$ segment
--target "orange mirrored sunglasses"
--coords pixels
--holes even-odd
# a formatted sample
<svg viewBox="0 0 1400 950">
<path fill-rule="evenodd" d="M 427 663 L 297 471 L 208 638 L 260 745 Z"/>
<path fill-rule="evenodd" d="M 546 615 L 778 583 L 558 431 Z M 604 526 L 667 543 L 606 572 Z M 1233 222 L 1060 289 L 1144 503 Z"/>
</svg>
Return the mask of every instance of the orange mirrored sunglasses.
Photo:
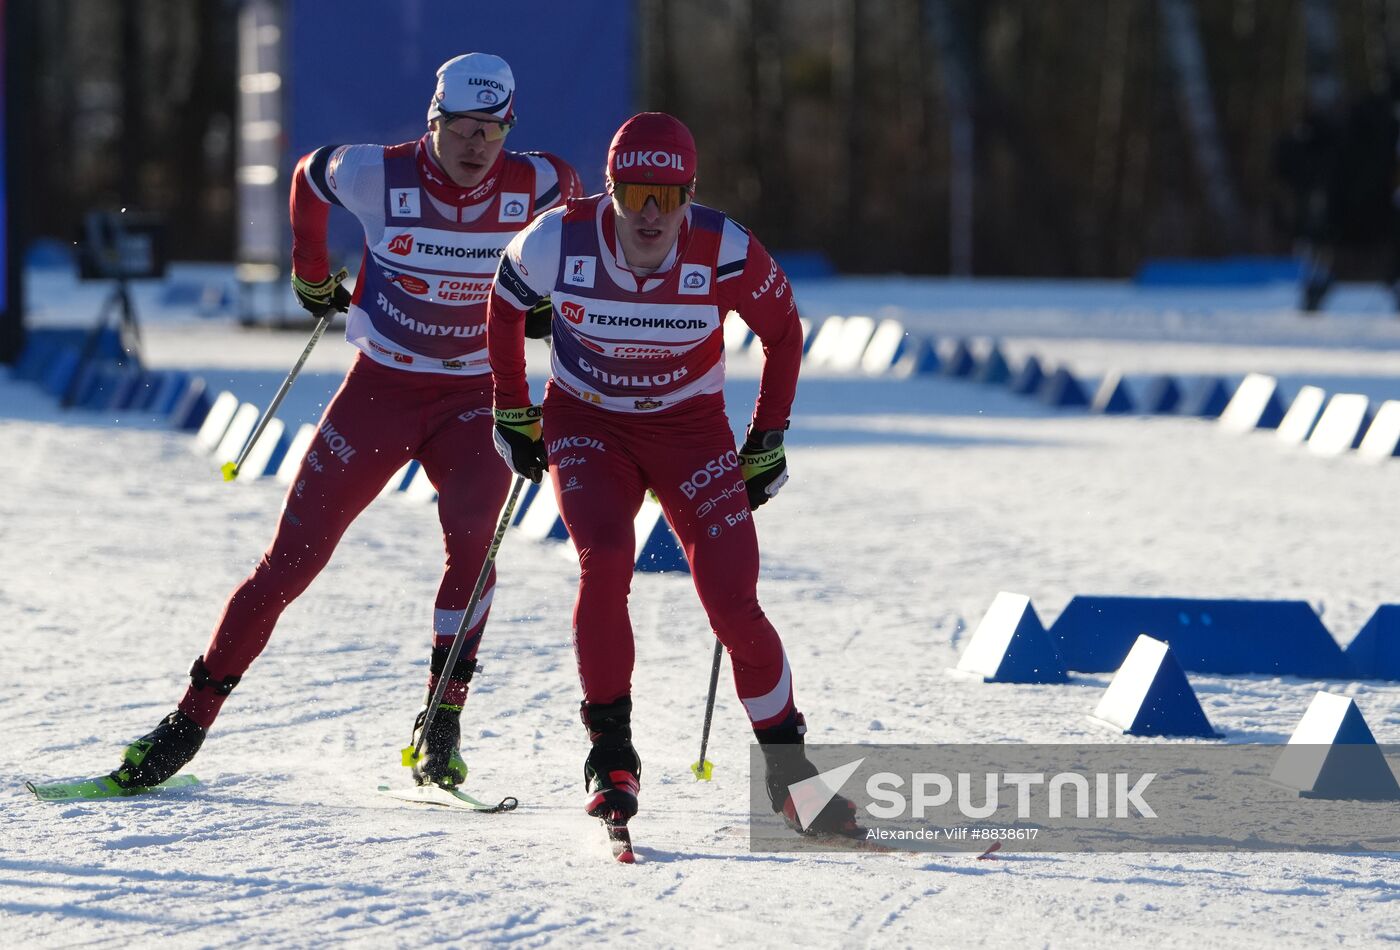
<svg viewBox="0 0 1400 950">
<path fill-rule="evenodd" d="M 454 113 L 440 110 L 438 116 L 447 129 L 465 138 L 470 138 L 480 128 L 486 141 L 497 141 L 504 138 L 513 127 L 515 122 L 480 118 L 464 113 Z"/>
<path fill-rule="evenodd" d="M 614 181 L 612 185 L 613 194 L 620 200 L 624 207 L 633 212 L 640 212 L 649 200 L 654 198 L 661 213 L 669 213 L 684 204 L 690 196 L 692 189 L 690 185 L 679 185 L 631 183 Z"/>
</svg>

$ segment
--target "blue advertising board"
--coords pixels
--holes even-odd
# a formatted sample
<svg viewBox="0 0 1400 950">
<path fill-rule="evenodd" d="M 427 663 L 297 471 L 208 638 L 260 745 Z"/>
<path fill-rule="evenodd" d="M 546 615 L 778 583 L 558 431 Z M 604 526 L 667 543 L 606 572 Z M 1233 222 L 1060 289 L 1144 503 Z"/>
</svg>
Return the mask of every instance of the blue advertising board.
<svg viewBox="0 0 1400 950">
<path fill-rule="evenodd" d="M 8 127 L 6 65 L 5 52 L 8 44 L 3 34 L 7 10 L 5 0 L 0 0 L 0 183 L 8 182 L 9 160 L 6 131 Z M 0 186 L 0 262 L 7 262 L 9 253 L 9 235 L 10 216 L 8 188 Z M 9 311 L 10 293 L 8 267 L 0 266 L 5 275 L 0 280 L 0 314 Z"/>
<path fill-rule="evenodd" d="M 425 132 L 427 107 L 435 87 L 437 66 L 458 54 L 480 50 L 502 56 L 511 66 L 516 80 L 518 124 L 507 140 L 507 149 L 552 151 L 575 166 L 590 194 L 601 190 L 607 146 L 616 127 L 633 112 L 634 42 L 632 4 L 607 0 L 540 0 L 518 4 L 489 4 L 443 0 L 346 0 L 332 5 L 304 0 L 292 0 L 285 13 L 285 172 L 302 155 L 325 144 L 373 143 L 392 144 L 416 139 Z M 332 215 L 332 252 L 358 254 L 363 234 L 347 215 Z"/>
</svg>

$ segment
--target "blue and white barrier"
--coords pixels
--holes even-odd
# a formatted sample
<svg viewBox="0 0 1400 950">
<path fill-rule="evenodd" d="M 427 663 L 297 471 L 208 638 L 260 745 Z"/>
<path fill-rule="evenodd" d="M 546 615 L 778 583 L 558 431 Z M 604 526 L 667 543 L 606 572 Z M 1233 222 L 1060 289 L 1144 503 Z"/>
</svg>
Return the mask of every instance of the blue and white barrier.
<svg viewBox="0 0 1400 950">
<path fill-rule="evenodd" d="M 1218 423 L 1223 431 L 1241 433 L 1262 429 L 1277 429 L 1284 416 L 1284 408 L 1279 397 L 1277 380 L 1272 376 L 1251 372 L 1245 377 L 1220 415 Z"/>
<path fill-rule="evenodd" d="M 960 338 L 955 341 L 947 352 L 941 355 L 942 363 L 940 370 L 942 376 L 959 379 L 971 377 L 977 366 L 977 362 L 971 351 L 967 340 Z"/>
<path fill-rule="evenodd" d="M 1126 414 L 1135 412 L 1134 403 L 1126 381 L 1119 371 L 1111 371 L 1101 382 L 1090 404 L 1090 412 L 1098 414 Z"/>
<path fill-rule="evenodd" d="M 88 409 L 98 409 L 105 400 L 105 378 L 110 368 L 96 362 L 89 362 L 80 366 L 66 395 L 70 406 Z"/>
<path fill-rule="evenodd" d="M 727 315 L 723 325 L 723 344 L 727 356 L 736 356 L 743 355 L 746 349 L 754 339 L 754 334 L 747 324 L 735 314 Z"/>
<path fill-rule="evenodd" d="M 976 678 L 989 683 L 1068 683 L 1067 673 L 1053 641 L 1041 623 L 1027 595 L 1000 591 L 979 624 L 952 673 L 964 677 Z"/>
<path fill-rule="evenodd" d="M 156 415 L 169 417 L 174 411 L 181 397 L 189 389 L 192 379 L 189 373 L 178 371 L 169 371 L 161 377 L 145 408 Z"/>
<path fill-rule="evenodd" d="M 173 406 L 167 417 L 172 428 L 182 431 L 197 432 L 202 426 L 213 404 L 213 396 L 208 392 L 207 385 L 202 377 L 191 377 L 186 380 L 184 387 L 179 391 Z"/>
<path fill-rule="evenodd" d="M 1053 407 L 1062 408 L 1088 407 L 1089 400 L 1080 383 L 1067 367 L 1061 366 L 1045 378 L 1037 392 L 1037 398 L 1042 402 Z"/>
<path fill-rule="evenodd" d="M 987 352 L 978 363 L 972 375 L 973 381 L 990 385 L 1001 385 L 1006 384 L 1010 381 L 1012 374 L 1009 364 L 996 342 L 992 341 Z"/>
<path fill-rule="evenodd" d="M 1011 379 L 1009 385 L 1010 391 L 1016 394 L 1032 396 L 1039 391 L 1045 380 L 1045 374 L 1039 359 L 1032 354 L 1027 356 L 1021 367 Z"/>
<path fill-rule="evenodd" d="M 1307 449 L 1311 454 L 1328 457 L 1339 456 L 1359 446 L 1372 418 L 1369 399 L 1363 394 L 1340 393 L 1331 397 L 1307 439 Z"/>
<path fill-rule="evenodd" d="M 43 391 L 55 399 L 62 399 L 72 386 L 79 371 L 81 359 L 79 350 L 72 348 L 63 348 L 49 361 L 44 371 L 41 383 Z"/>
<path fill-rule="evenodd" d="M 893 367 L 892 374 L 895 378 L 904 379 L 932 375 L 938 372 L 940 364 L 934 340 L 926 336 L 917 336 L 909 339 Z"/>
<path fill-rule="evenodd" d="M 1361 678 L 1400 681 L 1400 605 L 1387 604 L 1379 606 L 1358 634 L 1349 644 L 1345 652 L 1357 675 Z"/>
<path fill-rule="evenodd" d="M 558 508 L 557 500 L 550 480 L 551 476 L 546 474 L 536 495 L 518 525 L 519 532 L 525 536 L 538 541 L 551 540 L 564 540 L 569 536 Z"/>
<path fill-rule="evenodd" d="M 880 322 L 873 332 L 861 358 L 860 368 L 868 375 L 877 376 L 889 373 L 893 370 L 907 346 L 910 338 L 908 333 L 899 321 L 887 319 Z"/>
<path fill-rule="evenodd" d="M 1314 678 L 1346 678 L 1354 674 L 1350 663 L 1310 605 L 1301 601 L 1193 599 L 1076 595 L 1049 629 L 1068 669 L 1083 672 L 1112 672 L 1121 666 L 1138 634 L 1144 634 L 1169 643 L 1184 670 L 1201 673 L 1292 675 Z"/>
<path fill-rule="evenodd" d="M 1308 439 L 1322 411 L 1327 395 L 1321 388 L 1314 386 L 1303 386 L 1296 395 L 1277 428 L 1276 437 L 1282 444 L 1301 445 Z"/>
<path fill-rule="evenodd" d="M 689 572 L 689 566 L 678 540 L 665 519 L 660 504 L 648 497 L 643 502 L 634 521 L 634 567 L 642 572 Z M 555 493 L 546 475 L 515 529 L 524 537 L 537 541 L 565 541 L 561 551 L 567 556 L 576 558 L 576 553 L 559 510 Z"/>
<path fill-rule="evenodd" d="M 834 355 L 838 353 L 843 340 L 845 317 L 834 315 L 826 318 L 816 330 L 815 335 L 806 353 L 805 362 L 811 367 L 824 368 Z"/>
<path fill-rule="evenodd" d="M 12 378 L 22 381 L 36 382 L 43 378 L 46 368 L 62 346 L 61 342 L 56 336 L 49 334 L 31 334 L 26 341 L 25 346 L 11 371 Z"/>
<path fill-rule="evenodd" d="M 1146 414 L 1170 414 L 1175 413 L 1182 399 L 1182 392 L 1176 380 L 1169 375 L 1160 375 L 1152 378 L 1145 384 L 1140 404 L 1141 411 Z"/>
<path fill-rule="evenodd" d="M 229 422 L 228 426 L 212 452 L 213 460 L 217 466 L 221 467 L 225 464 L 236 460 L 254 430 L 261 415 L 260 408 L 251 403 L 244 402 L 238 405 Z"/>
<path fill-rule="evenodd" d="M 124 368 L 117 373 L 110 397 L 104 407 L 108 411 L 121 412 L 137 408 L 150 385 L 149 381 L 151 374 L 130 368 Z"/>
<path fill-rule="evenodd" d="M 148 414 L 152 412 L 152 407 L 156 398 L 172 371 L 166 370 L 156 370 L 143 373 L 137 385 L 127 409 L 131 411 L 143 414 Z"/>
<path fill-rule="evenodd" d="M 1400 801 L 1400 786 L 1359 709 L 1350 697 L 1320 691 L 1314 698 L 1283 750 L 1270 776 L 1273 782 L 1295 791 L 1300 797 L 1326 799 Z"/>
<path fill-rule="evenodd" d="M 238 398 L 230 391 L 222 391 L 213 401 L 195 436 L 193 445 L 195 450 L 202 454 L 210 454 L 218 447 L 229 427 L 240 405 Z"/>
<path fill-rule="evenodd" d="M 239 481 L 251 481 L 256 479 L 275 475 L 291 442 L 291 438 L 287 435 L 285 422 L 275 417 L 268 421 L 257 443 L 252 446 L 239 472 Z"/>
<path fill-rule="evenodd" d="M 1207 376 L 1198 380 L 1182 401 L 1178 411 L 1182 415 L 1208 419 L 1217 419 L 1223 412 L 1231 400 L 1232 393 L 1220 377 Z"/>
<path fill-rule="evenodd" d="M 1387 400 L 1381 404 L 1357 449 L 1358 456 L 1369 461 L 1383 461 L 1400 455 L 1400 400 Z"/>
<path fill-rule="evenodd" d="M 516 526 L 520 524 L 530 506 L 541 490 L 541 484 L 526 480 L 522 492 L 517 502 L 516 510 L 512 516 L 511 525 Z"/>
<path fill-rule="evenodd" d="M 1154 736 L 1218 738 L 1185 674 L 1166 642 L 1154 639 L 1144 634 L 1139 636 L 1099 702 L 1091 718 L 1124 734 L 1138 736 Z"/>
<path fill-rule="evenodd" d="M 314 440 L 317 430 L 316 426 L 309 423 L 303 423 L 292 438 L 282 462 L 277 469 L 276 476 L 279 481 L 285 484 L 291 484 L 298 472 L 302 461 Z"/>
<path fill-rule="evenodd" d="M 635 568 L 639 571 L 652 573 L 671 572 L 690 573 L 689 564 L 677 538 L 665 518 L 660 504 L 647 497 L 640 509 L 634 523 L 636 543 L 635 550 Z"/>
<path fill-rule="evenodd" d="M 863 355 L 876 330 L 876 323 L 870 316 L 854 315 L 845 318 L 842 324 L 839 340 L 833 352 L 827 357 L 826 364 L 832 370 L 848 372 L 861 368 Z"/>
</svg>

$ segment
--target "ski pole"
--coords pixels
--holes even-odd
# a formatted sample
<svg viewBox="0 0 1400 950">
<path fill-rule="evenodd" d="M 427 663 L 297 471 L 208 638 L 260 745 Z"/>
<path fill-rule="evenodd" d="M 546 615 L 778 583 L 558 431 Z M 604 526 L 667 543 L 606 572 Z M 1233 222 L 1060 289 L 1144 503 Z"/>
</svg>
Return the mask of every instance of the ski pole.
<svg viewBox="0 0 1400 950">
<path fill-rule="evenodd" d="M 504 535 L 508 527 L 524 482 L 524 476 L 517 474 L 492 539 L 470 600 L 459 621 L 451 646 L 427 709 L 422 728 L 414 745 L 401 750 L 402 765 L 412 767 L 421 757 L 422 749 L 439 705 L 446 691 L 451 672 L 459 658 L 465 639 L 463 635 L 482 595 Z"/>
<path fill-rule="evenodd" d="M 711 725 L 723 649 L 722 643 L 716 638 L 715 648 L 703 725 L 699 759 L 691 768 L 697 780 L 712 780 L 713 765 L 705 757 Z"/>
<path fill-rule="evenodd" d="M 243 464 L 287 394 L 313 349 L 316 345 L 337 311 L 335 307 L 328 307 L 321 314 L 308 342 L 301 355 L 279 388 L 236 460 L 224 464 L 221 469 L 224 481 L 230 481 L 236 479 Z"/>
</svg>

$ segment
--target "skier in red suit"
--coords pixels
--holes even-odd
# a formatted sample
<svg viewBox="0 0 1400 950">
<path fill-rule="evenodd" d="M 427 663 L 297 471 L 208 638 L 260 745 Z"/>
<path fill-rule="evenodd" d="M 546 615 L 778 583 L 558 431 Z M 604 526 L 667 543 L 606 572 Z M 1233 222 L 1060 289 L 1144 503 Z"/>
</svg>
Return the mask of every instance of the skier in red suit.
<svg viewBox="0 0 1400 950">
<path fill-rule="evenodd" d="M 627 603 L 634 562 L 633 520 L 648 489 L 655 492 L 685 551 L 699 596 L 715 632 L 731 656 L 735 686 L 766 757 L 768 788 L 774 807 L 802 830 L 838 830 L 853 825 L 853 806 L 838 796 L 806 829 L 800 826 L 787 786 L 816 774 L 803 749 L 804 720 L 794 704 L 790 670 L 780 637 L 757 601 L 759 553 L 751 511 L 777 494 L 787 478 L 783 439 L 795 392 L 803 344 L 798 314 L 786 276 L 754 236 L 719 211 L 694 203 L 697 149 L 685 125 L 665 113 L 643 113 L 628 120 L 615 134 L 607 158 L 608 193 L 584 198 L 544 215 L 512 240 L 500 262 L 488 314 L 489 355 L 495 380 L 496 446 L 513 470 L 537 481 L 547 467 L 564 521 L 579 553 L 581 574 L 572 627 L 584 696 L 580 713 L 593 745 L 585 765 L 588 813 L 616 822 L 635 814 L 641 764 L 631 742 L 631 677 L 635 653 Z M 766 353 L 759 394 L 746 439 L 738 450 L 724 410 L 723 320 L 731 309 L 754 330 Z M 522 353 L 526 314 L 548 297 L 554 310 L 551 377 L 541 406 L 532 406 Z"/>
<path fill-rule="evenodd" d="M 467 639 L 453 670 L 443 666 L 475 584 L 510 480 L 492 455 L 491 381 L 485 343 L 486 303 L 499 256 L 511 237 L 540 215 L 582 191 L 576 171 L 552 154 L 506 152 L 504 139 L 516 122 L 514 78 L 506 62 L 488 53 L 468 53 L 442 64 L 427 114 L 428 131 L 420 139 L 393 146 L 359 145 L 321 147 L 299 160 L 291 187 L 293 287 L 301 303 L 318 317 L 332 308 L 347 312 L 347 339 L 361 351 L 318 425 L 318 432 L 292 482 L 273 541 L 251 574 L 233 591 L 177 710 L 128 748 L 113 778 L 125 787 L 154 785 L 178 771 L 195 755 L 227 696 L 265 646 L 282 611 L 301 594 L 327 563 L 346 528 L 407 462 L 417 459 L 436 489 L 447 563 L 435 603 L 429 695 L 442 675 L 450 681 L 414 773 L 419 782 L 453 786 L 465 778 L 458 723 L 494 590 L 494 575 L 463 633 Z M 327 221 L 332 204 L 354 213 L 365 230 L 365 252 L 352 297 L 342 285 L 348 271 L 332 273 L 327 251 Z"/>
</svg>

